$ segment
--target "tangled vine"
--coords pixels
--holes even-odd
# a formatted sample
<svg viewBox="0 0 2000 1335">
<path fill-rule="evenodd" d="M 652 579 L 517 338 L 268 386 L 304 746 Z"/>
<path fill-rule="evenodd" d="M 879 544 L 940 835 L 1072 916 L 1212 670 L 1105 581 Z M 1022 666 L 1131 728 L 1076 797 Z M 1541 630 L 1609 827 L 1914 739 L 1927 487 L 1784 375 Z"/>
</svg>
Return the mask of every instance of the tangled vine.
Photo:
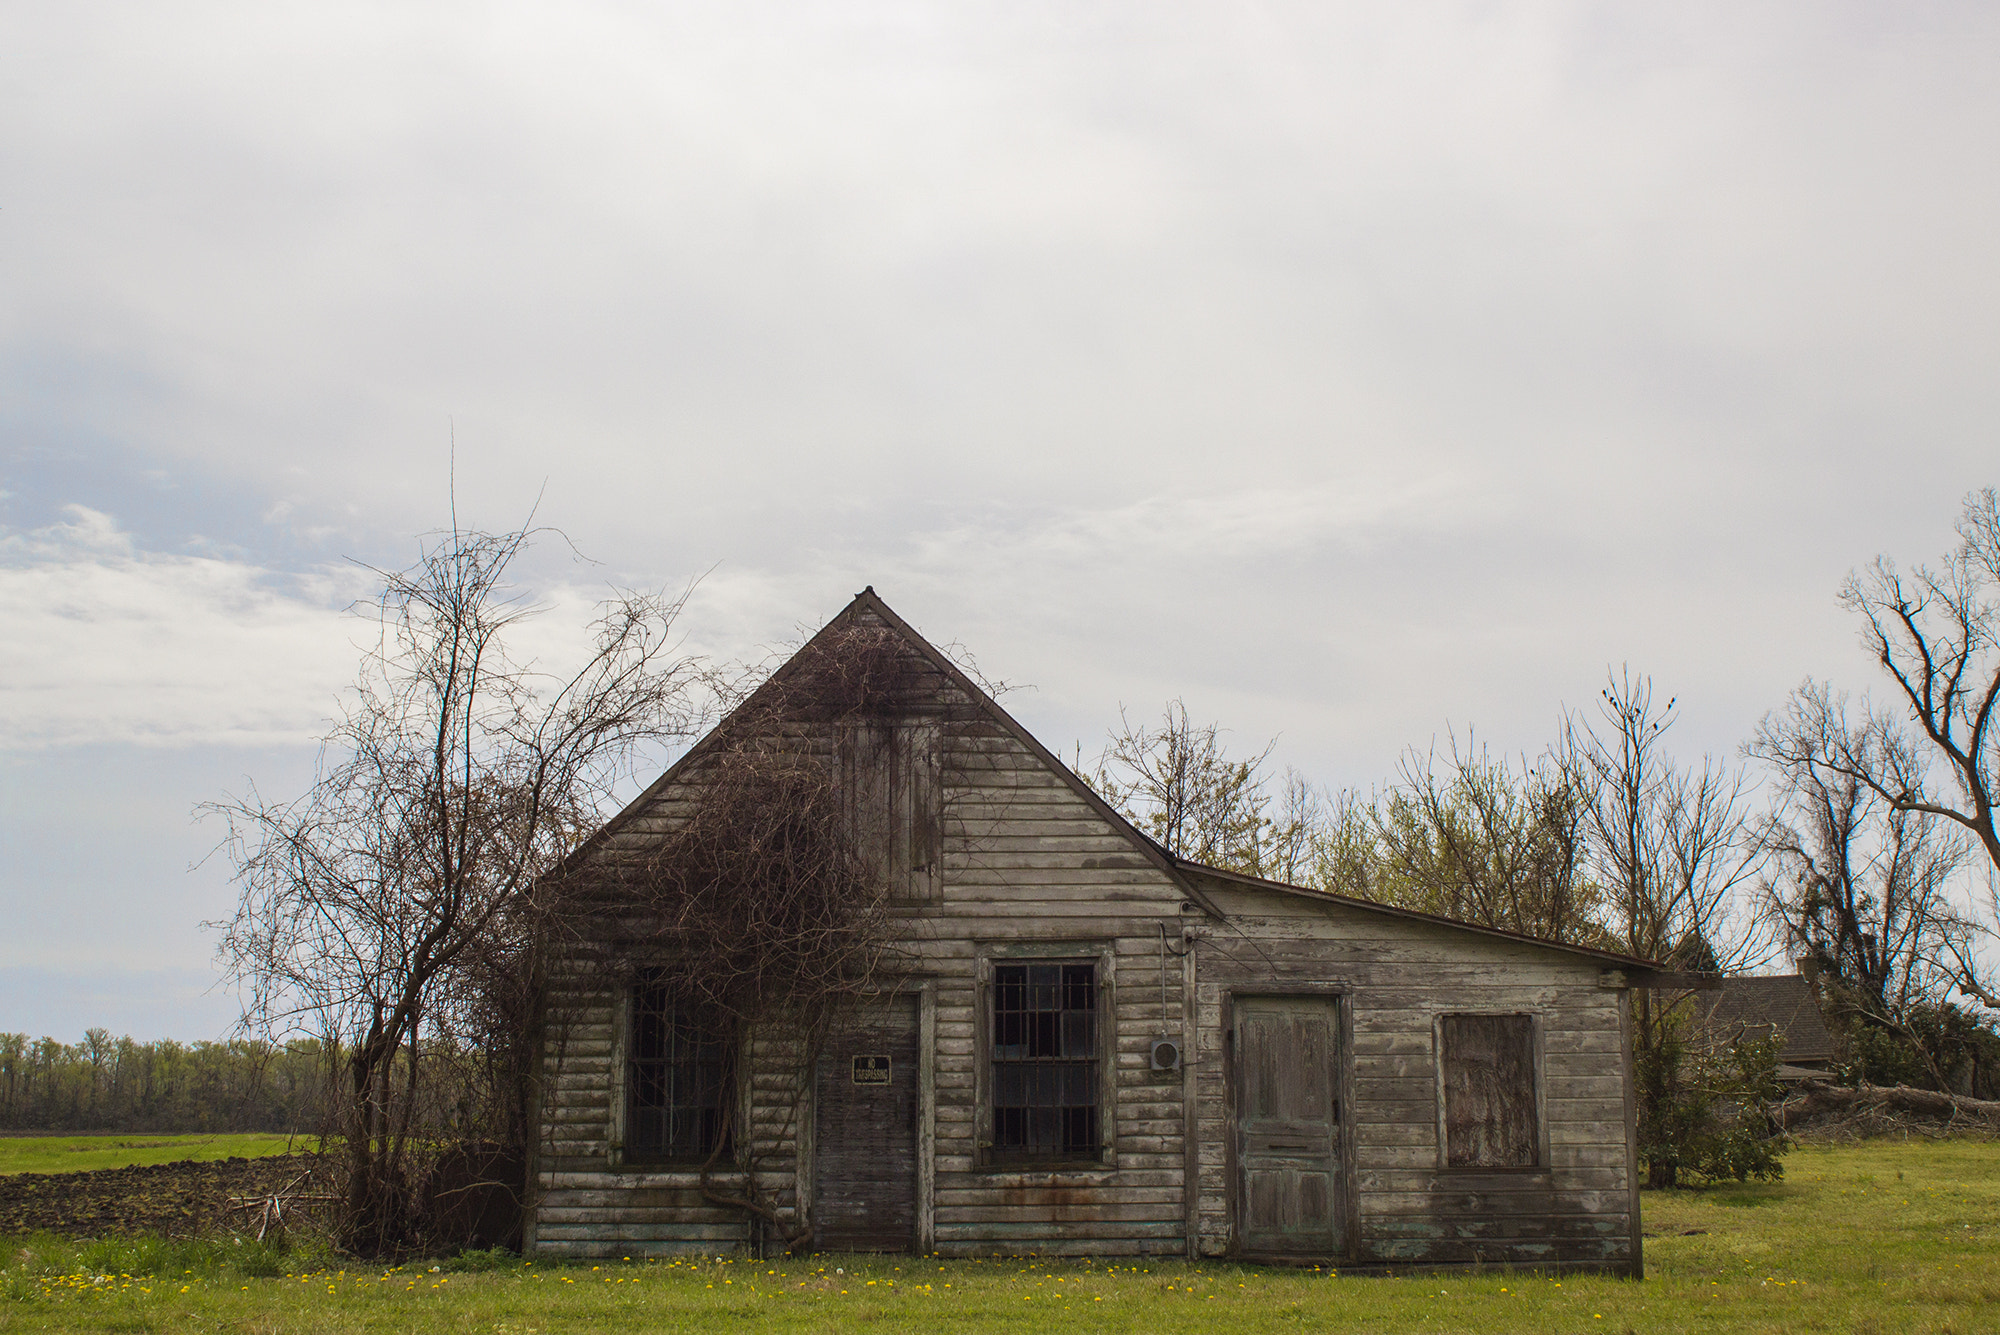
<svg viewBox="0 0 2000 1335">
<path fill-rule="evenodd" d="M 601 860 L 587 893 L 597 904 L 598 935 L 628 972 L 643 970 L 684 1002 L 752 1036 L 749 1060 L 760 1078 L 759 1101 L 789 1109 L 776 1141 L 796 1140 L 796 1120 L 827 1036 L 863 997 L 875 992 L 895 947 L 885 927 L 890 899 L 842 781 L 839 740 L 843 723 L 904 717 L 924 709 L 927 666 L 887 628 L 863 622 L 829 627 L 771 676 L 688 758 L 680 784 L 660 801 L 660 832 L 642 850 Z M 726 1163 L 727 1133 L 719 1135 L 702 1169 L 701 1192 L 712 1203 L 746 1211 L 795 1248 L 812 1235 L 808 1213 L 795 1203 L 788 1211 L 761 1170 L 773 1137 L 752 1129 L 734 1162 Z M 721 1125 L 736 1123 L 738 1109 L 727 1107 Z M 741 1081 L 730 1081 L 729 1099 L 737 1098 Z"/>
</svg>

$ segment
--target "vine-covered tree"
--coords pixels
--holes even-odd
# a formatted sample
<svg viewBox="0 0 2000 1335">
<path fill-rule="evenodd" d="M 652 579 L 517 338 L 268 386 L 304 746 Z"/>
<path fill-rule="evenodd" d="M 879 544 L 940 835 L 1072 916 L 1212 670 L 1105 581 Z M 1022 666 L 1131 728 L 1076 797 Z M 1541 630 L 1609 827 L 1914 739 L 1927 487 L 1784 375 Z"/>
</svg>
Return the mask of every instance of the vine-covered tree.
<svg viewBox="0 0 2000 1335">
<path fill-rule="evenodd" d="M 680 600 L 620 591 L 599 606 L 592 645 L 577 668 L 554 674 L 510 651 L 510 635 L 538 609 L 511 588 L 508 573 L 534 532 L 483 533 L 453 525 L 402 571 L 381 571 L 381 593 L 362 607 L 376 634 L 342 718 L 323 742 L 320 775 L 302 796 L 273 802 L 256 794 L 216 804 L 242 893 L 237 912 L 222 928 L 221 957 L 246 988 L 248 1026 L 271 1035 L 313 1034 L 340 1065 L 336 1126 L 347 1162 L 343 1243 L 362 1253 L 388 1252 L 414 1241 L 421 1179 L 417 1161 L 447 1133 L 522 1143 L 528 1070 L 519 1045 L 538 983 L 535 951 L 551 867 L 604 817 L 612 790 L 639 745 L 689 735 L 700 711 L 701 666 L 675 652 L 672 631 Z M 438 1066 L 474 1062 L 477 1078 L 451 1078 L 448 1100 L 433 1098 Z"/>
</svg>

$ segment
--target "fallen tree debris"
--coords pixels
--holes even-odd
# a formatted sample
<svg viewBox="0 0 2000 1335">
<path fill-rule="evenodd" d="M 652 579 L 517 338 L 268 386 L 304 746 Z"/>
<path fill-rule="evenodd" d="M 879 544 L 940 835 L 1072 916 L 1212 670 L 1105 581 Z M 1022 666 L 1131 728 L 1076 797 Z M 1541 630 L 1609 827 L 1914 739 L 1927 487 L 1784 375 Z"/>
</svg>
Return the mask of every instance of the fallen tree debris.
<svg viewBox="0 0 2000 1335">
<path fill-rule="evenodd" d="M 1885 1134 L 1916 1134 L 1930 1136 L 1961 1133 L 2000 1134 L 2000 1103 L 1905 1086 L 1847 1086 L 1809 1079 L 1774 1111 L 1783 1129 L 1797 1136 L 1838 1138 Z"/>
</svg>

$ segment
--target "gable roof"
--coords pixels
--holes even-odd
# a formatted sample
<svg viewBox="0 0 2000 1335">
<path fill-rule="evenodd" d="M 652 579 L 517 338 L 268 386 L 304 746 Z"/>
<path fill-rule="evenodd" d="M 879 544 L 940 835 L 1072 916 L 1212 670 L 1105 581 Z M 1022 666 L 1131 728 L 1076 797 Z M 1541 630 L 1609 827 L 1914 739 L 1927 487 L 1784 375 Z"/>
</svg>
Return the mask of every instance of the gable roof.
<svg viewBox="0 0 2000 1335">
<path fill-rule="evenodd" d="M 1590 947 L 1567 944 L 1423 912 L 1294 885 L 1200 864 L 1173 854 L 1142 831 L 1045 746 L 945 654 L 887 606 L 870 585 L 862 590 L 731 712 L 732 718 L 784 679 L 788 670 L 816 642 L 869 615 L 890 629 L 993 722 L 1056 775 L 1098 816 L 1124 837 L 1191 902 L 1216 919 L 1225 916 L 1194 878 L 1210 877 L 1327 904 L 1416 921 L 1592 959 L 1632 975 L 1632 986 L 1658 986 L 1669 980 L 1681 986 L 1712 987 L 1706 979 L 1696 983 L 1693 975 L 1669 974 L 1655 961 Z M 653 783 L 565 859 L 560 868 L 568 870 L 589 857 L 673 785 L 712 746 L 727 724 L 727 718 L 696 742 Z"/>
<path fill-rule="evenodd" d="M 1768 1029 L 1784 1038 L 1782 1057 L 1786 1063 L 1832 1059 L 1835 1055 L 1832 1037 L 1825 1024 L 1812 986 L 1802 975 L 1794 975 L 1725 977 L 1718 995 L 1707 1011 L 1704 1023 L 1711 1033 L 1728 1038 L 1745 1031 Z"/>
<path fill-rule="evenodd" d="M 871 586 L 866 587 L 730 712 L 732 717 L 751 706 L 762 694 L 783 682 L 789 669 L 818 641 L 870 615 L 888 628 L 967 698 L 977 709 L 1062 779 L 1073 793 L 1126 839 L 1190 901 L 1215 917 L 1221 914 L 1181 870 L 1180 862 L 1133 824 L 1049 750 L 947 656 L 887 606 Z M 647 808 L 710 749 L 727 724 L 727 717 L 695 743 L 657 779 L 564 860 L 561 868 L 570 869 L 587 859 Z"/>
</svg>

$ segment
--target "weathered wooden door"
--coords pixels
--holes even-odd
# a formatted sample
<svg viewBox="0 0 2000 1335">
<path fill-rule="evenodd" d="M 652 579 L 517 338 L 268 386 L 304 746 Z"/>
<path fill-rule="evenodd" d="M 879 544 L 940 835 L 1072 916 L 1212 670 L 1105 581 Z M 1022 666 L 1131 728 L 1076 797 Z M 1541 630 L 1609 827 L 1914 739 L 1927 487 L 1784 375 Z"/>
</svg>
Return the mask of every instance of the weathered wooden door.
<svg viewBox="0 0 2000 1335">
<path fill-rule="evenodd" d="M 1238 1242 L 1245 1252 L 1333 1255 L 1343 1250 L 1345 1239 L 1337 1073 L 1340 1060 L 1336 1003 L 1332 998 L 1273 997 L 1237 999 L 1235 1007 L 1236 1131 Z"/>
<path fill-rule="evenodd" d="M 827 1038 L 819 1060 L 816 1081 L 815 1184 L 813 1214 L 815 1246 L 830 1251 L 911 1251 L 916 1237 L 916 1127 L 918 1104 L 919 998 L 906 994 L 867 1000 Z"/>
</svg>

